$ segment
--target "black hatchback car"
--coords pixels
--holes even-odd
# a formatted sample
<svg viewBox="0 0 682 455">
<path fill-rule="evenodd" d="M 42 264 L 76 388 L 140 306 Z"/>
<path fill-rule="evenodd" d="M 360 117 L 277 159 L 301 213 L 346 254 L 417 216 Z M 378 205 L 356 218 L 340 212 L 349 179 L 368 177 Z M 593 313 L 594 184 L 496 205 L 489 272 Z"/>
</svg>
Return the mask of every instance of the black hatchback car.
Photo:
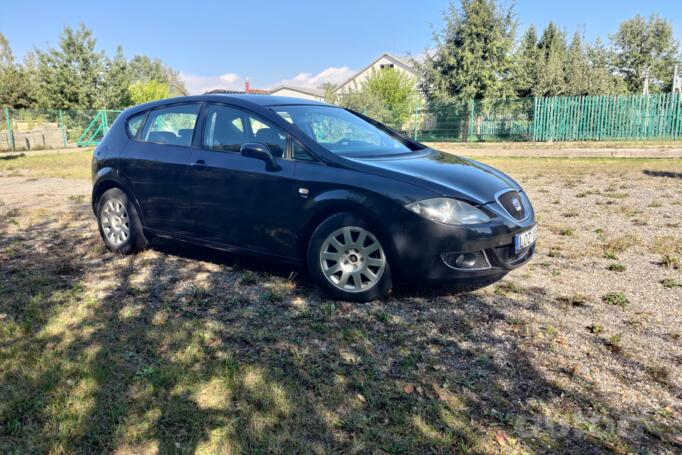
<svg viewBox="0 0 682 455">
<path fill-rule="evenodd" d="M 130 108 L 119 116 L 94 153 L 92 202 L 103 241 L 112 252 L 133 253 L 144 249 L 153 236 L 167 237 L 228 251 L 261 255 L 305 265 L 317 283 L 338 298 L 363 301 L 384 297 L 395 283 L 447 282 L 466 285 L 491 283 L 533 257 L 537 232 L 534 211 L 528 198 L 515 180 L 485 164 L 432 150 L 359 113 L 324 103 L 264 95 L 223 95 L 218 94 L 167 99 Z"/>
</svg>

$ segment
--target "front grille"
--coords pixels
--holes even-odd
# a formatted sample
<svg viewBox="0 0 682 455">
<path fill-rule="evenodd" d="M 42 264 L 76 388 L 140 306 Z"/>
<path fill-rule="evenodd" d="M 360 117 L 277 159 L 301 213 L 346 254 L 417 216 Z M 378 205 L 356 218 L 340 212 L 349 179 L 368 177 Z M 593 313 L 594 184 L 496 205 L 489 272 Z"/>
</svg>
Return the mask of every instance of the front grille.
<svg viewBox="0 0 682 455">
<path fill-rule="evenodd" d="M 486 269 L 490 267 L 490 264 L 483 250 L 474 252 L 464 253 L 452 252 L 442 253 L 441 257 L 448 266 L 455 269 L 466 270 L 473 270 Z"/>
<path fill-rule="evenodd" d="M 511 190 L 498 196 L 498 201 L 502 206 L 512 217 L 518 221 L 524 220 L 527 215 L 527 209 L 524 203 L 524 198 L 517 191 Z"/>
</svg>

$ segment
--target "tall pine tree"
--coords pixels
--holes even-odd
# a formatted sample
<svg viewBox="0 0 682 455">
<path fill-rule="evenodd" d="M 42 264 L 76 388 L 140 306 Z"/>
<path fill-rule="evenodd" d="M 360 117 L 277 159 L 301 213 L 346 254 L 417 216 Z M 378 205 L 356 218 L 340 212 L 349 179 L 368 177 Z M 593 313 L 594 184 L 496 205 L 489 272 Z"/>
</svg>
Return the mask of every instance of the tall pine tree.
<svg viewBox="0 0 682 455">
<path fill-rule="evenodd" d="M 535 26 L 531 24 L 522 37 L 516 53 L 514 57 L 514 82 L 516 87 L 517 95 L 521 97 L 531 96 L 534 92 L 539 75 L 540 50 L 538 46 L 538 38 Z"/>
<path fill-rule="evenodd" d="M 461 0 L 460 7 L 451 4 L 445 18 L 446 24 L 440 35 L 435 36 L 436 46 L 435 51 L 429 53 L 422 66 L 422 78 L 419 86 L 429 101 L 488 99 L 511 96 L 514 92 L 511 53 L 514 42 L 515 24 L 512 8 L 504 9 L 494 0 Z"/>
</svg>

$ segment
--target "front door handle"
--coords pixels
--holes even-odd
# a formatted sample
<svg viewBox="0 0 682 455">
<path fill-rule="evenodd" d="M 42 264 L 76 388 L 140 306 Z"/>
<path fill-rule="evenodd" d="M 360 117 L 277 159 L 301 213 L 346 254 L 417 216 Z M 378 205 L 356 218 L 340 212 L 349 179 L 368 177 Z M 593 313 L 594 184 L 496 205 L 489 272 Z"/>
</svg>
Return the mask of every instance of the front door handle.
<svg viewBox="0 0 682 455">
<path fill-rule="evenodd" d="M 206 167 L 206 164 L 204 160 L 200 159 L 190 165 L 194 168 L 202 168 Z"/>
</svg>

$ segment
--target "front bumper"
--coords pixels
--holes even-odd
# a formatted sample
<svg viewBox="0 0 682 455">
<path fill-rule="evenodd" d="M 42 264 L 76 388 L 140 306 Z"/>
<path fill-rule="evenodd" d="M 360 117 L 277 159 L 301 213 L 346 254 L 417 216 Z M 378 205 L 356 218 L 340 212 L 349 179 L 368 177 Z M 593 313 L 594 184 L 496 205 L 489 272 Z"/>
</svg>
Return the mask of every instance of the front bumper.
<svg viewBox="0 0 682 455">
<path fill-rule="evenodd" d="M 431 281 L 435 282 L 450 281 L 455 282 L 502 275 L 526 263 L 535 255 L 535 244 L 517 253 L 514 250 L 514 235 L 530 230 L 536 223 L 532 208 L 527 219 L 521 222 L 514 220 L 495 202 L 484 207 L 496 216 L 488 223 L 476 225 L 453 226 L 427 220 L 416 214 L 407 214 L 399 227 L 394 227 L 391 233 L 395 257 L 393 262 L 399 267 L 396 273 L 403 282 L 418 282 Z M 483 251 L 488 265 L 468 270 L 454 267 L 451 261 L 446 261 L 443 255 L 451 253 L 450 258 L 454 257 L 459 253 L 471 253 Z"/>
</svg>

